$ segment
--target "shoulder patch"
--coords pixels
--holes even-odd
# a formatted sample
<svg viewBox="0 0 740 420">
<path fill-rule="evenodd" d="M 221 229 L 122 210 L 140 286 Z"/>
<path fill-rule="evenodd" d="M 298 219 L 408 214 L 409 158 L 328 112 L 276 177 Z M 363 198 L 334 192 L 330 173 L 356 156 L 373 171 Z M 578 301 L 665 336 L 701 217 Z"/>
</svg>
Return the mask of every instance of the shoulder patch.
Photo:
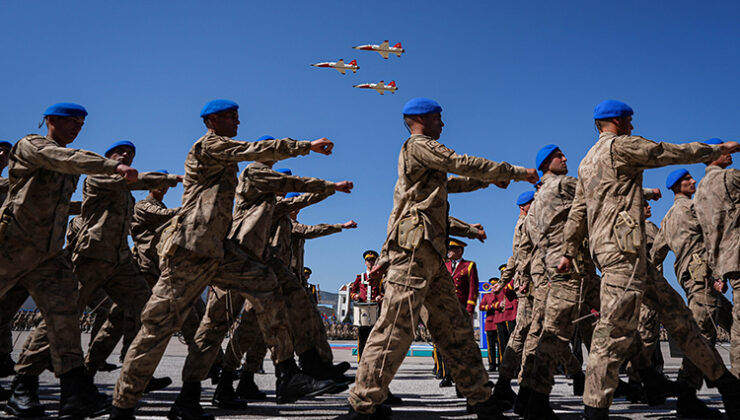
<svg viewBox="0 0 740 420">
<path fill-rule="evenodd" d="M 429 150 L 438 155 L 446 158 L 454 154 L 454 150 L 448 148 L 442 144 L 434 140 L 426 140 L 425 145 Z"/>
</svg>

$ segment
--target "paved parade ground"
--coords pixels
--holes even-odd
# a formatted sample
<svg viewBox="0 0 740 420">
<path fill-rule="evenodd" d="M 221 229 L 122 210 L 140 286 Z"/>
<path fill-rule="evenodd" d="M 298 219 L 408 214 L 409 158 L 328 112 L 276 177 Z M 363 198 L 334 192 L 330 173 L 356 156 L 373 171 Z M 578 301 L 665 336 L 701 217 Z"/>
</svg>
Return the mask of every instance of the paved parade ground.
<svg viewBox="0 0 740 420">
<path fill-rule="evenodd" d="M 407 357 L 391 385 L 392 392 L 405 400 L 402 405 L 393 407 L 393 417 L 400 419 L 474 419 L 475 415 L 466 414 L 464 399 L 456 398 L 454 388 L 438 388 L 439 381 L 432 376 L 432 359 L 428 357 Z M 274 388 L 275 380 L 273 368 L 268 357 L 265 361 L 265 375 L 256 375 L 256 382 L 269 394 L 266 402 L 250 403 L 247 411 L 237 412 L 216 409 L 209 406 L 214 387 L 207 381 L 203 382 L 202 403 L 206 410 L 223 419 L 331 419 L 347 411 L 347 391 L 336 395 L 327 395 L 289 405 L 277 405 L 274 400 Z M 186 347 L 174 337 L 154 376 L 170 376 L 174 382 L 169 388 L 145 396 L 137 413 L 137 419 L 164 419 L 170 406 L 176 397 L 181 383 L 180 373 L 186 354 Z M 675 399 L 669 399 L 664 406 L 652 407 L 632 404 L 619 398 L 612 407 L 611 419 L 654 419 L 675 418 Z M 579 419 L 582 408 L 581 399 L 572 396 L 570 381 L 561 375 L 556 377 L 556 385 L 551 399 L 553 407 L 562 419 Z M 47 409 L 46 418 L 56 417 L 59 394 L 59 382 L 47 371 L 41 378 L 40 396 Z M 349 361 L 353 368 L 347 373 L 353 376 L 357 366 L 356 356 L 352 356 L 351 342 L 334 342 L 334 346 L 342 347 L 334 351 L 336 361 Z M 104 393 L 112 394 L 119 370 L 108 373 L 99 373 L 96 377 L 96 382 Z M 665 360 L 666 372 L 674 379 L 680 363 L 680 359 L 670 357 L 667 343 L 662 343 Z M 718 391 L 704 387 L 700 393 L 700 397 L 709 401 L 709 405 L 720 409 L 721 401 Z M 15 358 L 26 334 L 22 334 L 16 345 Z M 108 361 L 117 363 L 119 349 Z M 727 363 L 727 351 L 720 347 L 719 351 Z M 4 387 L 9 387 L 10 377 L 2 381 Z M 83 333 L 83 346 L 88 341 L 89 335 Z M 498 374 L 491 372 L 491 378 L 494 382 Z M 517 418 L 510 410 L 506 416 Z M 10 417 L 2 412 L 0 418 Z"/>
</svg>

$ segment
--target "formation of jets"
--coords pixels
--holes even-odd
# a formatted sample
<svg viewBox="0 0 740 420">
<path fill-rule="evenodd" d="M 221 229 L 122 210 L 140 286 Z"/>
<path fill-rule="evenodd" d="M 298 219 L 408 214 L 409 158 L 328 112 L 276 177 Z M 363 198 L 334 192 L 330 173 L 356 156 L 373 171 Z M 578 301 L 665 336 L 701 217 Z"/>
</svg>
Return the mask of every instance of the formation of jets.
<svg viewBox="0 0 740 420">
<path fill-rule="evenodd" d="M 384 59 L 388 59 L 390 54 L 394 54 L 399 58 L 405 51 L 400 42 L 391 47 L 387 39 L 379 45 L 375 44 L 368 44 L 351 47 L 356 50 L 373 51 L 378 52 Z M 355 74 L 359 68 L 357 60 L 353 60 L 346 64 L 343 59 L 333 62 L 322 62 L 311 64 L 311 66 L 322 68 L 331 68 L 337 70 L 343 75 L 350 69 Z M 396 93 L 397 88 L 394 80 L 387 85 L 382 80 L 377 83 L 364 83 L 353 85 L 353 87 L 363 89 L 373 89 L 382 95 L 386 92 Z"/>
<path fill-rule="evenodd" d="M 367 89 L 373 89 L 377 91 L 380 95 L 384 95 L 384 92 L 388 91 L 393 94 L 397 89 L 395 82 L 396 81 L 392 81 L 387 85 L 384 84 L 384 81 L 381 81 L 377 83 L 365 83 L 354 85 L 352 86 L 356 88 Z"/>
</svg>

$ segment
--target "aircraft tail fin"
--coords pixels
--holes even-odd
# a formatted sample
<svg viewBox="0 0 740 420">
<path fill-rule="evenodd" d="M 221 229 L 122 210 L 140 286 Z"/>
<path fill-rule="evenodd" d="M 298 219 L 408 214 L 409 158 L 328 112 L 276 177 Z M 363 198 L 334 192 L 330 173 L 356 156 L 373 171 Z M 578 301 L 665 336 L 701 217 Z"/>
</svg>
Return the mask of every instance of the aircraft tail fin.
<svg viewBox="0 0 740 420">
<path fill-rule="evenodd" d="M 396 85 L 395 81 L 391 81 L 388 85 L 388 86 L 395 87 L 396 87 Z"/>
<path fill-rule="evenodd" d="M 393 46 L 395 47 L 393 48 L 402 48 L 402 46 L 401 42 L 399 42 Z"/>
<path fill-rule="evenodd" d="M 356 59 L 354 59 L 348 64 L 353 65 L 357 65 L 357 63 Z"/>
</svg>

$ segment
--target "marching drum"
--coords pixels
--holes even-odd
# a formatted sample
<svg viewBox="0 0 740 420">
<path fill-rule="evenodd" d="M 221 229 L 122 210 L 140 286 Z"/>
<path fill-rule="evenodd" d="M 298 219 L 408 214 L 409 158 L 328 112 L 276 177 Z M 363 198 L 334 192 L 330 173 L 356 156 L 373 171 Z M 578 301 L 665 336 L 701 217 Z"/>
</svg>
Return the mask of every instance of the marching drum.
<svg viewBox="0 0 740 420">
<path fill-rule="evenodd" d="M 354 302 L 354 320 L 353 325 L 364 327 L 362 326 L 372 327 L 376 322 L 378 318 L 379 314 L 379 307 L 378 303 L 366 303 Z"/>
</svg>

